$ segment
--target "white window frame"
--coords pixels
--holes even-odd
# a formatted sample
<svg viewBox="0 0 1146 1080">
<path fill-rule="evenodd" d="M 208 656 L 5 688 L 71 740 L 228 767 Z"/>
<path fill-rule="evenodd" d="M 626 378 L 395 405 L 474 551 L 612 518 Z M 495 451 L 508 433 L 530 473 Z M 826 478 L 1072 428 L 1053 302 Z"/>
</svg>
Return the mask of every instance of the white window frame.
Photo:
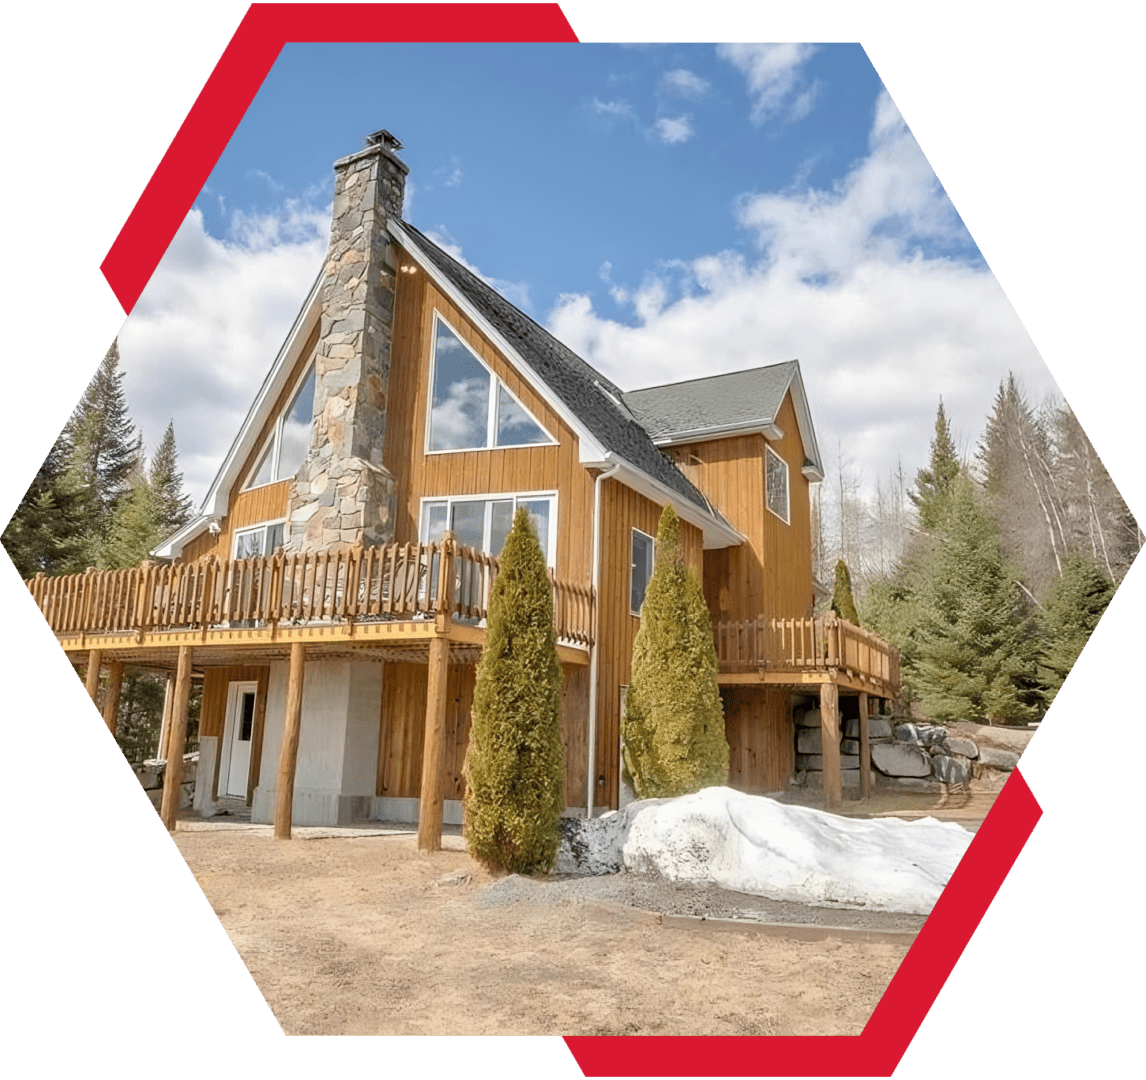
<svg viewBox="0 0 1146 1080">
<path fill-rule="evenodd" d="M 483 529 L 483 551 L 491 534 L 492 520 L 492 503 L 501 500 L 514 499 L 516 513 L 516 502 L 548 499 L 550 503 L 549 526 L 547 540 L 547 566 L 555 571 L 556 563 L 558 501 L 558 491 L 488 493 L 459 496 L 452 495 L 424 496 L 420 499 L 418 520 L 419 542 L 426 543 L 422 531 L 426 505 L 446 503 L 448 508 L 457 503 L 487 501 Z M 446 519 L 449 520 L 449 508 Z"/>
<path fill-rule="evenodd" d="M 276 525 L 284 525 L 284 534 L 283 538 L 284 546 L 287 539 L 286 530 L 287 518 L 274 519 L 248 526 L 236 528 L 232 535 L 231 550 L 231 560 L 238 559 L 237 553 L 238 543 L 240 536 L 255 532 L 262 531 L 264 538 L 264 553 L 262 557 L 267 558 L 274 552 L 266 551 L 266 533 L 269 528 Z"/>
<path fill-rule="evenodd" d="M 430 348 L 429 380 L 424 445 L 424 455 L 434 455 L 558 445 L 557 441 L 535 415 L 465 340 L 461 333 L 435 308 Z M 478 447 L 431 449 L 432 421 L 436 367 L 436 350 L 439 324 L 444 324 L 471 355 L 490 374 L 490 386 L 487 410 L 486 445 Z M 539 428 L 548 442 L 496 445 L 499 404 L 499 387 L 503 387 L 511 398 Z"/>
<path fill-rule="evenodd" d="M 286 416 L 300 388 L 315 368 L 316 359 L 312 357 L 292 387 L 283 410 L 276 418 L 273 426 L 267 438 L 257 446 L 257 454 L 240 490 L 245 492 L 289 479 L 289 477 L 274 479 L 278 474 L 282 440 L 282 432 Z M 269 444 L 271 448 L 271 479 L 261 484 L 253 484 L 263 453 Z M 315 379 L 315 389 L 317 394 L 317 373 Z M 313 401 L 311 423 L 313 424 Z"/>
<path fill-rule="evenodd" d="M 769 446 L 765 445 L 765 505 L 769 512 L 781 520 L 786 524 L 790 525 L 790 471 L 787 462 Z M 771 505 L 771 495 L 769 482 L 768 455 L 771 455 L 782 466 L 784 478 L 785 514 L 781 516 Z"/>
<path fill-rule="evenodd" d="M 633 579 L 635 567 L 633 556 L 633 534 L 639 534 L 650 541 L 652 548 L 652 567 L 649 572 L 649 576 L 645 584 L 645 592 L 647 596 L 647 588 L 655 569 L 656 547 L 656 537 L 632 526 L 630 538 L 629 579 L 630 614 L 639 618 L 641 614 L 640 610 L 632 611 Z M 642 598 L 641 609 L 643 609 L 644 598 Z"/>
</svg>

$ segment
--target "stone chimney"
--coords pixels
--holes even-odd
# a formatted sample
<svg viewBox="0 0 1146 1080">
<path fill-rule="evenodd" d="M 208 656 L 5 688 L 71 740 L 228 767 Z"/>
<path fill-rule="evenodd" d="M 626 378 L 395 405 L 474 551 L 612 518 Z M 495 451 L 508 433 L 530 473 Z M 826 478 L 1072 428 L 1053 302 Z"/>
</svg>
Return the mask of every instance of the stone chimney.
<svg viewBox="0 0 1146 1080">
<path fill-rule="evenodd" d="M 387 219 L 401 216 L 407 167 L 394 154 L 402 145 L 387 131 L 368 136 L 366 149 L 335 162 L 335 191 L 331 239 L 324 274 L 320 336 L 317 352 L 313 422 L 307 459 L 291 483 L 288 532 L 283 541 L 288 552 L 392 543 L 395 517 L 395 482 L 382 460 L 387 413 L 395 282 L 395 254 L 387 232 Z"/>
</svg>

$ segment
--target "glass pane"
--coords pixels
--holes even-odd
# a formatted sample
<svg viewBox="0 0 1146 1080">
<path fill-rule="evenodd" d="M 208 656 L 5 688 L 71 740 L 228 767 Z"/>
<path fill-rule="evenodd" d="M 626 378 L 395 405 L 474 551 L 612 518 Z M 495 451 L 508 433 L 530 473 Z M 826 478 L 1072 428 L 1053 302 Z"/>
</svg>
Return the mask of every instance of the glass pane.
<svg viewBox="0 0 1146 1080">
<path fill-rule="evenodd" d="M 292 477 L 304 462 L 309 446 L 315 387 L 315 370 L 312 366 L 290 405 L 283 422 L 277 479 Z"/>
<path fill-rule="evenodd" d="M 434 379 L 429 442 L 431 450 L 468 449 L 487 447 L 488 443 L 490 373 L 443 322 L 438 322 L 434 360 Z"/>
<path fill-rule="evenodd" d="M 496 556 L 500 555 L 513 523 L 514 508 L 513 499 L 494 501 L 492 505 L 492 514 L 490 544 L 490 553 Z"/>
<path fill-rule="evenodd" d="M 767 501 L 769 509 L 787 523 L 789 514 L 787 486 L 787 464 L 776 454 L 769 447 L 766 451 L 766 475 Z"/>
<path fill-rule="evenodd" d="M 284 523 L 279 523 L 267 527 L 267 536 L 265 550 L 265 554 L 269 556 L 278 548 L 283 546 L 284 528 Z"/>
<path fill-rule="evenodd" d="M 250 488 L 271 482 L 273 436 L 268 438 L 248 481 L 244 487 Z"/>
<path fill-rule="evenodd" d="M 458 544 L 484 550 L 486 500 L 455 502 L 452 507 L 452 529 Z"/>
<path fill-rule="evenodd" d="M 652 574 L 654 541 L 644 534 L 634 531 L 632 535 L 631 607 L 631 613 L 639 614 L 642 605 L 649 580 Z"/>
<path fill-rule="evenodd" d="M 499 384 L 498 397 L 497 446 L 534 445 L 548 443 L 548 438 L 543 430 L 524 408 L 512 398 L 505 386 Z"/>
<path fill-rule="evenodd" d="M 549 540 L 549 523 L 551 502 L 548 498 L 541 500 L 534 500 L 522 501 L 518 504 L 525 507 L 529 513 L 532 524 L 537 534 L 540 545 L 547 564 L 549 560 L 548 544 Z"/>
<path fill-rule="evenodd" d="M 430 543 L 438 541 L 447 528 L 448 516 L 448 506 L 446 502 L 428 503 L 423 505 L 421 529 L 421 539 L 423 543 Z"/>
<path fill-rule="evenodd" d="M 262 555 L 264 551 L 263 545 L 266 531 L 262 528 L 236 534 L 235 559 L 245 559 Z"/>
<path fill-rule="evenodd" d="M 252 735 L 255 700 L 255 693 L 247 692 L 242 695 L 241 715 L 239 741 L 249 741 Z"/>
</svg>

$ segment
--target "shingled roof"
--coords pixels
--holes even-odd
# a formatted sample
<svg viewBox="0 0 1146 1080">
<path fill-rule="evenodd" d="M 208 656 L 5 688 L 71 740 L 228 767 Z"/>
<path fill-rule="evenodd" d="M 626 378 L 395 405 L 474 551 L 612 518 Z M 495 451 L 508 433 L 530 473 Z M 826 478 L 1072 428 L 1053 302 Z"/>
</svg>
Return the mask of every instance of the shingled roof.
<svg viewBox="0 0 1146 1080">
<path fill-rule="evenodd" d="M 653 443 L 649 434 L 626 405 L 623 391 L 410 224 L 402 222 L 401 226 L 432 265 L 452 283 L 506 341 L 515 348 L 547 386 L 585 426 L 607 451 L 611 451 L 699 508 L 723 521 L 703 495 Z"/>
<path fill-rule="evenodd" d="M 758 423 L 762 426 L 774 423 L 790 384 L 799 369 L 796 360 L 779 364 L 632 391 L 623 395 L 624 402 L 653 439 L 747 426 Z"/>
</svg>

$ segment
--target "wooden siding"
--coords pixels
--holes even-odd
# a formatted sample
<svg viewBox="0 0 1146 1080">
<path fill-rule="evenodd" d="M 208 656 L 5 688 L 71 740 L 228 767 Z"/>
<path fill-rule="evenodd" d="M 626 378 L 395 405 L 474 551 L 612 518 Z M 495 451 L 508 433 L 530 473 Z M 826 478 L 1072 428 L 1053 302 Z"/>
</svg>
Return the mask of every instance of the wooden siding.
<svg viewBox="0 0 1146 1080">
<path fill-rule="evenodd" d="M 420 798 L 427 692 L 427 666 L 415 664 L 388 663 L 384 667 L 376 794 L 382 796 Z M 566 666 L 562 697 L 562 739 L 565 751 L 567 805 L 584 805 L 588 712 L 588 669 L 583 666 Z M 447 686 L 446 749 L 444 799 L 464 799 L 463 767 L 470 734 L 476 668 L 472 665 L 450 665 Z"/>
<path fill-rule="evenodd" d="M 783 691 L 746 687 L 726 687 L 720 690 L 725 718 L 725 729 L 730 751 L 729 786 L 738 790 L 754 794 L 769 794 L 784 790 L 793 776 L 794 760 L 794 734 L 790 694 Z"/>
<path fill-rule="evenodd" d="M 811 616 L 814 603 L 811 556 L 810 482 L 803 476 L 804 449 L 789 393 L 777 415 L 777 424 L 785 434 L 781 440 L 766 443 L 788 464 L 789 524 L 767 509 L 765 486 L 765 438 L 761 435 L 740 436 L 673 448 L 673 456 L 690 478 L 748 541 L 739 547 L 706 551 L 704 557 L 705 594 L 713 620 L 754 618 L 758 616 L 790 618 Z"/>
<path fill-rule="evenodd" d="M 562 579 L 587 586 L 591 580 L 593 480 L 579 462 L 577 436 L 502 357 L 492 344 L 422 273 L 398 275 L 384 462 L 395 477 L 398 499 L 395 540 L 400 543 L 417 541 L 420 524 L 420 499 L 426 497 L 557 491 L 557 544 L 555 571 Z M 558 445 L 431 454 L 425 452 L 427 413 L 430 390 L 430 354 L 435 310 L 509 388 L 537 420 L 557 441 Z"/>
<path fill-rule="evenodd" d="M 265 695 L 269 677 L 269 666 L 231 666 L 227 667 L 214 667 L 205 669 L 199 727 L 200 736 L 215 736 L 221 738 L 224 732 L 226 706 L 228 687 L 231 682 L 255 681 L 259 683 L 259 695 Z"/>
<path fill-rule="evenodd" d="M 639 618 L 630 614 L 631 533 L 634 528 L 654 537 L 663 507 L 612 479 L 603 483 L 601 503 L 601 575 L 598 602 L 598 673 L 596 777 L 605 776 L 605 786 L 596 788 L 595 805 L 616 807 L 618 798 L 620 719 L 620 688 L 629 684 L 633 643 L 640 624 Z M 700 572 L 703 556 L 703 535 L 697 527 L 681 521 L 681 534 L 686 561 Z"/>
</svg>

